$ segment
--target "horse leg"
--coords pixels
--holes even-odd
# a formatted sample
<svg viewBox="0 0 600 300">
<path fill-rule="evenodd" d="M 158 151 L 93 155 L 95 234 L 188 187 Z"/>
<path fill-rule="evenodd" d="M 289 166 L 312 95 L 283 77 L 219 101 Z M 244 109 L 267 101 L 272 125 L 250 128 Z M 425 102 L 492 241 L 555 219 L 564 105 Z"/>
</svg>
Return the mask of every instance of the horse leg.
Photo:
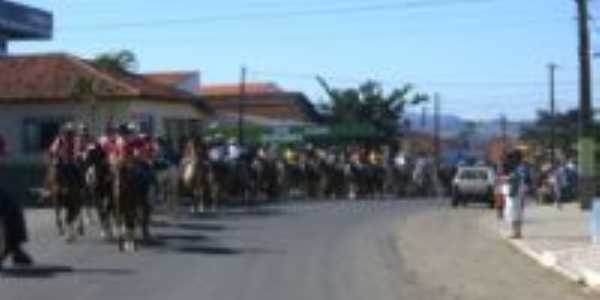
<svg viewBox="0 0 600 300">
<path fill-rule="evenodd" d="M 149 230 L 151 219 L 151 215 L 152 207 L 148 200 L 147 196 L 140 200 L 142 200 L 142 212 L 141 210 L 142 216 L 142 223 L 141 221 L 143 240 L 147 241 L 151 239 L 150 230 Z"/>
<path fill-rule="evenodd" d="M 76 201 L 76 197 L 71 190 L 68 194 L 66 204 L 65 202 L 66 213 L 66 217 L 67 235 L 66 239 L 67 243 L 75 242 L 76 236 L 75 232 L 76 230 L 75 226 L 78 220 L 79 215 L 80 211 L 80 206 Z"/>
<path fill-rule="evenodd" d="M 55 221 L 58 231 L 59 236 L 63 236 L 65 233 L 64 225 L 62 217 L 62 202 L 59 196 L 54 196 L 54 205 Z"/>
</svg>

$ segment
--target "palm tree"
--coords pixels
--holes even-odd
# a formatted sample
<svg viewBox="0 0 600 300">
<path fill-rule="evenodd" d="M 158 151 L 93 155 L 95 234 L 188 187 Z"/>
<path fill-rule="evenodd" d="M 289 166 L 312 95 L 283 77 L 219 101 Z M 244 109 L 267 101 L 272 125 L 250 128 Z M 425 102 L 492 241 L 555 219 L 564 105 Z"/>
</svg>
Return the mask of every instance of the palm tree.
<svg viewBox="0 0 600 300">
<path fill-rule="evenodd" d="M 83 77 L 78 77 L 71 91 L 74 99 L 80 100 L 84 103 L 89 103 L 89 107 L 88 118 L 90 129 L 92 133 L 97 133 L 97 102 L 98 84 L 94 79 Z M 104 53 L 97 56 L 90 62 L 97 68 L 105 71 L 117 73 L 123 73 L 131 71 L 137 67 L 137 60 L 133 52 L 126 50 L 123 50 L 112 53 Z"/>
<path fill-rule="evenodd" d="M 129 72 L 135 70 L 137 67 L 137 61 L 136 57 L 134 53 L 128 50 L 123 50 L 115 52 L 109 53 L 104 53 L 99 55 L 92 60 L 92 63 L 98 68 L 106 71 L 115 72 Z"/>
</svg>

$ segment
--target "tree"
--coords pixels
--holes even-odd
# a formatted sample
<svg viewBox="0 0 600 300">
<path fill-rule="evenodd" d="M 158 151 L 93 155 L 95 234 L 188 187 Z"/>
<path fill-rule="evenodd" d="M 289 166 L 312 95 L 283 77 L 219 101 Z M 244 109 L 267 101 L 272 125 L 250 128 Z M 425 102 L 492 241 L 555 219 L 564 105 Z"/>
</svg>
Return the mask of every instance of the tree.
<svg viewBox="0 0 600 300">
<path fill-rule="evenodd" d="M 98 131 L 97 124 L 97 111 L 96 98 L 100 88 L 99 86 L 101 83 L 87 77 L 78 77 L 71 91 L 73 98 L 89 104 L 88 120 L 91 131 L 95 133 Z M 108 72 L 119 73 L 123 73 L 133 71 L 137 66 L 137 60 L 133 52 L 126 50 L 122 50 L 111 53 L 104 53 L 95 57 L 91 62 L 95 67 Z"/>
<path fill-rule="evenodd" d="M 328 94 L 330 98 L 327 109 L 331 114 L 332 121 L 338 123 L 366 123 L 373 126 L 387 138 L 392 138 L 400 134 L 403 127 L 403 115 L 407 106 L 415 105 L 428 100 L 428 97 L 424 94 L 414 92 L 414 87 L 408 83 L 400 88 L 396 88 L 386 95 L 381 84 L 375 81 L 369 80 L 362 84 L 357 88 L 334 89 L 330 88 L 323 78 L 316 78 Z"/>
<path fill-rule="evenodd" d="M 129 72 L 135 70 L 137 67 L 137 59 L 134 53 L 128 50 L 120 50 L 120 51 L 109 53 L 104 53 L 97 56 L 91 62 L 98 68 L 106 71 L 113 72 Z"/>
<path fill-rule="evenodd" d="M 554 119 L 556 149 L 568 152 L 575 145 L 577 138 L 579 111 L 576 109 L 561 113 L 556 113 Z M 551 137 L 552 116 L 550 112 L 546 111 L 538 111 L 536 119 L 533 124 L 522 129 L 521 134 L 521 139 L 540 147 L 549 149 Z"/>
</svg>

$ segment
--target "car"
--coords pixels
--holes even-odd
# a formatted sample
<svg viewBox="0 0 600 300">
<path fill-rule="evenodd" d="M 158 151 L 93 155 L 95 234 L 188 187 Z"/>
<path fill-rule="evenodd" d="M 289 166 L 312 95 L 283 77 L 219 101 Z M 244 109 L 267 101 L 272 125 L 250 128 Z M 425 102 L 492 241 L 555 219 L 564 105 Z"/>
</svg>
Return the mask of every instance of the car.
<svg viewBox="0 0 600 300">
<path fill-rule="evenodd" d="M 490 208 L 494 208 L 495 205 L 494 192 L 496 180 L 494 171 L 492 168 L 484 166 L 465 166 L 457 168 L 458 169 L 452 183 L 452 206 L 456 207 L 460 204 L 465 205 L 469 202 L 482 202 L 489 205 Z"/>
</svg>

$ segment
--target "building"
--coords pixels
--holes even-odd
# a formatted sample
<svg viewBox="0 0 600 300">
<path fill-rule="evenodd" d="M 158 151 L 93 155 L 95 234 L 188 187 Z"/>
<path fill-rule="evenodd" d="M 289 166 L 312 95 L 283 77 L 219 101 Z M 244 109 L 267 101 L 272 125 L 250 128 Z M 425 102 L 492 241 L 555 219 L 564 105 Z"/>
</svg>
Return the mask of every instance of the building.
<svg viewBox="0 0 600 300">
<path fill-rule="evenodd" d="M 45 11 L 9 1 L 4 0 L 0 0 L 0 56 L 7 54 L 8 50 L 8 42 L 11 40 L 45 40 L 52 38 L 53 26 L 53 18 L 51 13 Z"/>
<path fill-rule="evenodd" d="M 191 93 L 196 93 L 200 88 L 200 73 L 195 71 L 179 71 L 175 72 L 166 72 L 148 73 L 142 74 L 143 77 L 151 81 L 174 88 Z"/>
<path fill-rule="evenodd" d="M 244 85 L 243 108 L 243 112 L 245 116 L 255 117 L 267 123 L 280 124 L 300 124 L 321 123 L 321 117 L 313 105 L 303 93 L 286 91 L 282 89 L 274 83 L 247 83 Z M 220 85 L 207 85 L 201 86 L 199 93 L 202 98 L 214 108 L 219 115 L 230 116 L 236 116 L 239 110 L 241 89 L 239 84 L 224 84 Z"/>
<path fill-rule="evenodd" d="M 43 161 L 45 151 L 57 133 L 61 125 L 67 121 L 87 122 L 96 134 L 100 134 L 108 123 L 116 124 L 129 121 L 137 121 L 146 132 L 170 139 L 176 147 L 180 138 L 199 133 L 203 122 L 212 114 L 212 110 L 197 95 L 152 81 L 143 76 L 127 72 L 110 72 L 95 67 L 93 63 L 67 54 L 44 54 L 40 55 L 10 56 L 0 59 L 0 134 L 8 150 L 3 162 L 22 163 L 38 163 Z M 91 86 L 92 93 L 82 88 L 86 83 Z"/>
</svg>

